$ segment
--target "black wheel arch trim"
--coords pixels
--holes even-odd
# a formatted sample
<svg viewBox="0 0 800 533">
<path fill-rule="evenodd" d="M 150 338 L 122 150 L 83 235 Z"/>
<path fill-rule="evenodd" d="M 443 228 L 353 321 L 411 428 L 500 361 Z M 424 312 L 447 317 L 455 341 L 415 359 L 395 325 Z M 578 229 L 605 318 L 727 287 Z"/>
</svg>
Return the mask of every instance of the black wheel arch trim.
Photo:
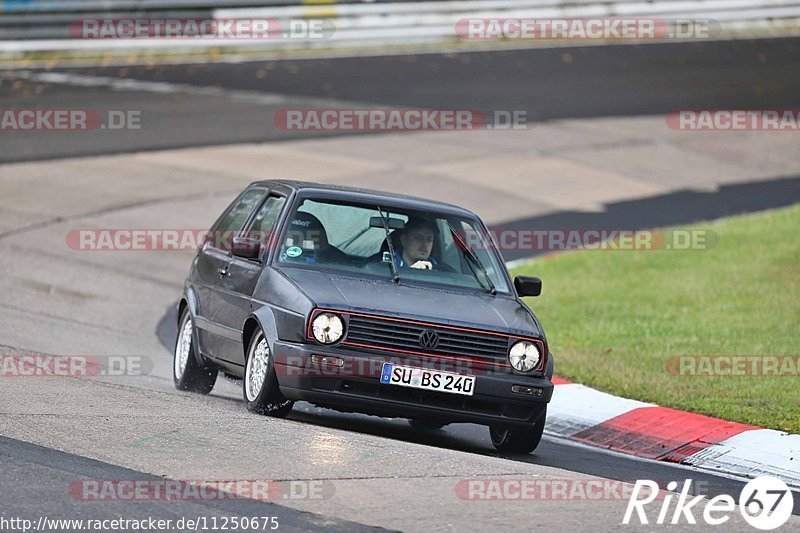
<svg viewBox="0 0 800 533">
<path fill-rule="evenodd" d="M 204 367 L 207 363 L 201 353 L 201 345 L 199 341 L 199 336 L 196 319 L 197 313 L 197 298 L 192 288 L 188 287 L 178 303 L 177 310 L 178 310 L 177 323 L 178 333 L 180 332 L 181 322 L 184 310 L 188 310 L 194 324 L 193 331 L 192 340 L 195 349 L 193 351 L 196 362 Z"/>
<path fill-rule="evenodd" d="M 242 343 L 244 352 L 245 362 L 247 358 L 247 352 L 251 338 L 250 336 L 255 331 L 249 326 L 254 321 L 264 334 L 266 338 L 271 352 L 274 353 L 274 343 L 278 338 L 278 333 L 276 321 L 273 311 L 270 306 L 262 306 L 251 314 L 242 326 Z"/>
</svg>

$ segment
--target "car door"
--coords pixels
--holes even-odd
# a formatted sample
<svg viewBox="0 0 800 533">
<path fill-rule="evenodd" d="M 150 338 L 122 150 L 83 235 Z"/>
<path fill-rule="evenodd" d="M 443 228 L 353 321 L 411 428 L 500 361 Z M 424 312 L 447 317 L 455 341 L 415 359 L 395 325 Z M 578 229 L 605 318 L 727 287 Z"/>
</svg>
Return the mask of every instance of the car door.
<svg viewBox="0 0 800 533">
<path fill-rule="evenodd" d="M 203 354 L 218 357 L 225 352 L 226 345 L 236 341 L 237 331 L 225 327 L 223 320 L 225 314 L 224 305 L 220 297 L 224 288 L 223 283 L 232 262 L 231 250 L 233 237 L 241 233 L 245 225 L 267 194 L 267 190 L 263 187 L 247 189 L 236 199 L 214 225 L 196 259 L 192 286 L 197 296 L 197 310 L 195 321 L 199 337 L 200 349 Z"/>
<path fill-rule="evenodd" d="M 227 361 L 244 366 L 244 348 L 241 341 L 243 325 L 252 312 L 252 297 L 262 271 L 263 265 L 260 258 L 266 258 L 268 245 L 272 242 L 272 232 L 286 203 L 286 196 L 272 191 L 263 201 L 252 218 L 242 232 L 242 236 L 257 239 L 260 243 L 259 259 L 248 259 L 232 254 L 227 272 L 222 278 L 221 288 L 218 295 L 218 319 L 222 327 L 227 331 L 236 331 L 236 339 L 225 337 L 219 356 Z"/>
</svg>

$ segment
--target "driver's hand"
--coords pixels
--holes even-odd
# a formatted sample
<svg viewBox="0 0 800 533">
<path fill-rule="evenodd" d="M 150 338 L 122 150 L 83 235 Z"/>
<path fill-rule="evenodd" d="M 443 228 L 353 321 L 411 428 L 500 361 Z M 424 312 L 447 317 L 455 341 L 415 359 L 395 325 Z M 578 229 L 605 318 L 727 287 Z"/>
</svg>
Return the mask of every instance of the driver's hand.
<svg viewBox="0 0 800 533">
<path fill-rule="evenodd" d="M 409 266 L 411 268 L 428 270 L 432 270 L 432 263 L 428 261 L 422 261 L 420 260 Z"/>
</svg>

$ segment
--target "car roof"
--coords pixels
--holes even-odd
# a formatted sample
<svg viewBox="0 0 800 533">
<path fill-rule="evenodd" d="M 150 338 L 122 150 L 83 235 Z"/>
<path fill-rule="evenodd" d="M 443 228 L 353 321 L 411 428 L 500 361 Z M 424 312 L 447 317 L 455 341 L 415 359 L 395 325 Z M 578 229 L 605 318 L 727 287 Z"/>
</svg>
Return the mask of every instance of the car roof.
<svg viewBox="0 0 800 533">
<path fill-rule="evenodd" d="M 253 182 L 250 186 L 268 187 L 278 185 L 289 188 L 307 197 L 316 195 L 327 198 L 340 199 L 351 199 L 363 202 L 375 202 L 379 204 L 385 202 L 394 206 L 404 207 L 418 210 L 437 211 L 469 218 L 479 218 L 476 214 L 468 210 L 452 204 L 407 195 L 361 188 L 326 184 L 311 182 L 279 179 Z"/>
</svg>

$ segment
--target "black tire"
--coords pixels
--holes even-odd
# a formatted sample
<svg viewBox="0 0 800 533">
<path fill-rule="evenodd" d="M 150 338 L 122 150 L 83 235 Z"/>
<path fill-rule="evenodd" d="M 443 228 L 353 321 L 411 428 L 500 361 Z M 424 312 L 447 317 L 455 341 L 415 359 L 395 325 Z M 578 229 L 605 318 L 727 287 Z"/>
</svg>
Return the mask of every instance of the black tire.
<svg viewBox="0 0 800 533">
<path fill-rule="evenodd" d="M 498 451 L 506 453 L 521 453 L 525 454 L 533 452 L 538 446 L 541 440 L 546 420 L 546 407 L 540 418 L 529 428 L 502 428 L 491 426 L 489 430 L 493 445 Z"/>
<path fill-rule="evenodd" d="M 173 378 L 176 389 L 201 394 L 209 394 L 215 385 L 218 372 L 217 368 L 199 364 L 196 357 L 195 344 L 196 334 L 192 317 L 187 308 L 183 313 L 180 320 L 173 357 Z M 185 355 L 185 364 L 181 361 Z"/>
<path fill-rule="evenodd" d="M 286 399 L 280 392 L 274 366 L 274 359 L 271 355 L 269 344 L 262 330 L 258 327 L 253 334 L 249 343 L 245 365 L 245 374 L 242 387 L 244 400 L 248 410 L 255 413 L 280 418 L 286 417 L 292 409 L 294 402 Z M 258 375 L 259 371 L 263 371 L 263 378 L 259 379 Z M 259 370 L 262 365 L 266 366 L 263 370 Z"/>
<path fill-rule="evenodd" d="M 410 426 L 417 430 L 428 431 L 438 430 L 444 427 L 447 423 L 429 420 L 427 419 L 409 419 L 408 421 Z"/>
</svg>

